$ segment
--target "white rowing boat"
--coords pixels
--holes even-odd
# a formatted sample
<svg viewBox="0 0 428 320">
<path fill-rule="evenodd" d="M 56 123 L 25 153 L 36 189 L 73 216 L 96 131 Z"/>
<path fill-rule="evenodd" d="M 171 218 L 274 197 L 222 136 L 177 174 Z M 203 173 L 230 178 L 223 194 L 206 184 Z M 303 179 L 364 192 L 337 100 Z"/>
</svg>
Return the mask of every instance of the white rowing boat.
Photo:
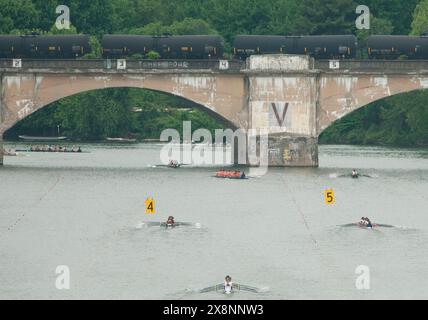
<svg viewBox="0 0 428 320">
<path fill-rule="evenodd" d="M 228 294 L 226 295 L 232 294 L 236 292 L 243 291 L 255 293 L 260 293 L 262 290 L 258 288 L 246 285 L 242 285 L 240 284 L 234 283 L 231 291 L 226 291 L 224 287 L 224 284 L 220 284 L 202 289 L 198 292 L 200 293 L 219 292 L 219 293 Z"/>
<path fill-rule="evenodd" d="M 20 135 L 19 138 L 23 140 L 30 141 L 44 141 L 48 142 L 55 141 L 60 141 L 65 140 L 68 138 L 64 136 L 54 137 L 42 137 L 32 136 Z"/>
<path fill-rule="evenodd" d="M 140 222 L 136 227 L 137 229 L 141 229 L 145 227 L 161 227 L 166 228 L 185 227 L 191 227 L 198 228 L 198 229 L 202 227 L 203 226 L 199 223 L 180 222 L 176 222 L 172 225 L 165 222 Z"/>
</svg>

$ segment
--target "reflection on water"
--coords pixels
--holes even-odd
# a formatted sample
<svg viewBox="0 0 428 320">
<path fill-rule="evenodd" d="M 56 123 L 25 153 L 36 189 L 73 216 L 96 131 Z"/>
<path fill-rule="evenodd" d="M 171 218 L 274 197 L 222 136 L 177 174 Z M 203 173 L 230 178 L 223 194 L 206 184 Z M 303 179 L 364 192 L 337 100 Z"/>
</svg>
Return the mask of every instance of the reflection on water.
<svg viewBox="0 0 428 320">
<path fill-rule="evenodd" d="M 0 298 L 41 298 L 222 299 L 229 298 L 219 293 L 198 294 L 199 289 L 221 283 L 226 274 L 230 274 L 236 283 L 268 289 L 261 293 L 237 292 L 232 299 L 339 299 L 428 298 L 428 220 L 426 216 L 428 167 L 427 150 L 409 150 L 368 147 L 324 146 L 320 148 L 320 168 L 272 169 L 263 177 L 242 181 L 212 179 L 215 168 L 184 167 L 179 169 L 157 167 L 161 145 L 152 144 L 118 145 L 82 145 L 90 153 L 76 154 L 56 154 L 30 153 L 23 156 L 5 158 L 5 167 L 0 169 Z M 202 224 L 200 228 L 135 228 L 143 221 L 162 221 L 172 214 L 177 220 Z M 71 270 L 71 290 L 59 292 L 55 287 L 55 267 L 66 264 Z M 363 215 L 375 222 L 394 225 L 398 228 L 381 229 L 343 228 L 338 226 L 358 221 Z M 371 289 L 363 292 L 355 288 L 356 268 L 361 265 L 370 267 Z M 157 215 L 146 215 L 144 207 L 147 196 L 156 199 Z M 327 207 L 324 202 L 324 191 L 331 187 L 336 193 L 336 205 Z M 340 176 L 348 173 L 354 167 L 372 178 L 352 179 Z"/>
</svg>

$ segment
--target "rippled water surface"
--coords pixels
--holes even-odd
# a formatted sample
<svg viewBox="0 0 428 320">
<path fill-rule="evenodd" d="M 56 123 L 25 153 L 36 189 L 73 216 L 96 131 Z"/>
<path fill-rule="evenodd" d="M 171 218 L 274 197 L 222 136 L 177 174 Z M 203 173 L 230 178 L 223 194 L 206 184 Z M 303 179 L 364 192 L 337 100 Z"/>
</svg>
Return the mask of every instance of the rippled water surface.
<svg viewBox="0 0 428 320">
<path fill-rule="evenodd" d="M 83 149 L 90 152 L 81 154 L 53 154 L 31 153 L 5 158 L 5 166 L 0 169 L 0 298 L 111 299 L 227 299 L 222 293 L 199 294 L 198 290 L 221 282 L 226 274 L 230 274 L 235 282 L 261 288 L 261 293 L 236 292 L 233 299 L 341 299 L 428 298 L 428 150 L 411 150 L 363 147 L 320 146 L 320 169 L 270 169 L 265 176 L 241 181 L 214 179 L 215 168 L 184 167 L 180 169 L 157 167 L 161 146 L 154 144 L 123 145 L 84 145 Z M 200 228 L 185 227 L 168 230 L 157 227 L 136 228 L 143 221 L 162 221 L 174 214 L 176 220 L 202 224 Z M 361 216 L 368 216 L 375 222 L 392 225 L 396 228 L 367 230 L 355 227 L 345 228 L 340 225 L 358 221 Z M 56 268 L 59 264 L 70 267 L 71 289 L 60 291 L 55 288 Z M 370 290 L 357 290 L 355 284 L 357 278 L 356 269 L 360 264 L 370 268 Z M 156 201 L 157 215 L 145 215 L 145 199 L 152 196 Z M 329 188 L 335 191 L 336 203 L 328 207 L 324 202 L 324 191 Z M 342 176 L 355 167 L 368 176 L 355 180 Z"/>
</svg>

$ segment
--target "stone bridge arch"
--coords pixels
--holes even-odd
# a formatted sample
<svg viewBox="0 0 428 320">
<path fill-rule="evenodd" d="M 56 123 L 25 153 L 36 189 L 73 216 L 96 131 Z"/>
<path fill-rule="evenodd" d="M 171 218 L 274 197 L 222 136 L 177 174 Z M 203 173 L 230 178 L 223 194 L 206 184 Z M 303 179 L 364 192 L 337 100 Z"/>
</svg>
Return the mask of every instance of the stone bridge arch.
<svg viewBox="0 0 428 320">
<path fill-rule="evenodd" d="M 334 123 L 348 114 L 378 100 L 393 96 L 418 90 L 428 89 L 428 76 L 422 75 L 410 74 L 406 75 L 402 74 L 388 74 L 380 75 L 366 74 L 344 75 L 331 75 L 327 74 L 322 76 L 320 80 L 319 109 L 317 122 L 318 126 L 317 130 L 318 136 L 326 129 Z"/>
<path fill-rule="evenodd" d="M 1 81 L 0 126 L 0 137 L 18 122 L 53 102 L 79 93 L 102 89 L 126 87 L 146 89 L 176 96 L 189 101 L 192 105 L 203 109 L 212 115 L 224 121 L 234 128 L 248 128 L 248 112 L 245 101 L 245 86 L 243 77 L 232 75 L 208 74 L 126 74 L 83 74 L 27 73 L 17 74 L 3 74 Z"/>
</svg>

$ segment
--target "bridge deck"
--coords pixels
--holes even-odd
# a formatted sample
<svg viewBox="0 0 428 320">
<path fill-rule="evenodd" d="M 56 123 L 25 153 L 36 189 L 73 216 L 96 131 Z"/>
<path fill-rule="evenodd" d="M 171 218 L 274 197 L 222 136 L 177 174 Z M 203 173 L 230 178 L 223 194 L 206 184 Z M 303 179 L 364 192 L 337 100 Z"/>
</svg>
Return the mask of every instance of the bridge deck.
<svg viewBox="0 0 428 320">
<path fill-rule="evenodd" d="M 244 73 L 248 72 L 245 61 L 235 60 L 227 60 L 226 65 L 224 64 L 225 60 L 126 60 L 126 68 L 119 68 L 120 60 L 98 59 L 72 59 L 68 60 L 48 59 L 22 59 L 18 65 L 14 65 L 14 59 L 0 59 L 0 72 L 36 72 L 59 73 L 145 73 L 155 72 L 158 73 L 208 72 L 235 73 Z M 316 60 L 314 66 L 314 70 L 306 70 L 302 72 L 343 73 L 372 73 L 395 74 L 412 73 L 423 74 L 428 73 L 428 60 L 336 60 L 339 62 L 333 68 L 330 60 Z M 256 73 L 260 72 L 273 73 L 287 73 L 287 71 L 269 70 L 250 70 Z M 296 73 L 296 71 L 290 71 L 290 73 Z"/>
<path fill-rule="evenodd" d="M 48 72 L 56 72 L 60 71 L 71 72 L 112 72 L 116 73 L 143 72 L 148 72 L 151 70 L 163 70 L 171 72 L 172 70 L 187 71 L 197 71 L 206 70 L 204 71 L 238 72 L 245 67 L 245 62 L 238 60 L 229 60 L 225 66 L 224 61 L 218 60 L 127 60 L 125 65 L 121 64 L 121 60 L 99 59 L 71 59 L 65 60 L 61 59 L 21 59 L 21 65 L 16 65 L 13 59 L 0 59 L 0 71 L 17 72 L 24 70 L 27 71 L 42 70 Z"/>
<path fill-rule="evenodd" d="M 322 71 L 341 72 L 347 71 L 352 72 L 371 72 L 394 73 L 408 73 L 413 72 L 417 73 L 424 72 L 428 72 L 428 60 L 338 60 L 339 62 L 338 69 L 332 69 L 330 65 L 330 60 L 315 60 L 315 68 Z"/>
</svg>

